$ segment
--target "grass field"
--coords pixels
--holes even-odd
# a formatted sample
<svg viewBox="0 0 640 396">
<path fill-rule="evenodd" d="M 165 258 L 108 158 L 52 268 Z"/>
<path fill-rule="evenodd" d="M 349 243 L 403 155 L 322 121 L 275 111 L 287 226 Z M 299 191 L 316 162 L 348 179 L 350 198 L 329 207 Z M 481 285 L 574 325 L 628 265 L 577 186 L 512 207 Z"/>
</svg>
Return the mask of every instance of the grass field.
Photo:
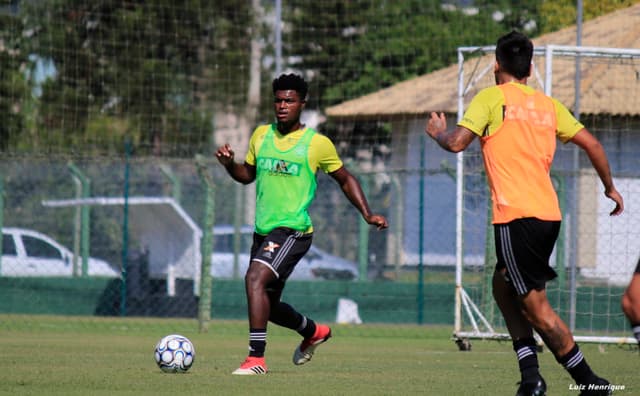
<svg viewBox="0 0 640 396">
<path fill-rule="evenodd" d="M 246 322 L 212 322 L 207 333 L 198 333 L 196 321 L 169 319 L 118 319 L 0 315 L 0 395 L 342 395 L 514 395 L 519 377 L 515 356 L 508 342 L 472 340 L 472 350 L 464 352 L 458 350 L 451 338 L 451 329 L 447 327 L 372 325 L 333 325 L 334 338 L 317 350 L 313 360 L 305 366 L 294 366 L 291 362 L 292 353 L 300 338 L 289 331 L 272 325 L 268 330 L 267 361 L 270 371 L 266 376 L 237 377 L 230 374 L 246 356 L 247 345 Z M 612 382 L 625 387 L 614 395 L 640 395 L 640 358 L 637 351 L 628 346 L 583 344 L 582 348 L 592 367 Z M 195 365 L 187 374 L 165 374 L 158 369 L 153 358 L 153 348 L 160 337 L 172 333 L 180 333 L 189 337 L 196 347 Z M 540 354 L 541 369 L 548 383 L 548 395 L 578 395 L 578 391 L 570 389 L 571 378 L 555 361 L 551 353 L 546 350 Z"/>
</svg>

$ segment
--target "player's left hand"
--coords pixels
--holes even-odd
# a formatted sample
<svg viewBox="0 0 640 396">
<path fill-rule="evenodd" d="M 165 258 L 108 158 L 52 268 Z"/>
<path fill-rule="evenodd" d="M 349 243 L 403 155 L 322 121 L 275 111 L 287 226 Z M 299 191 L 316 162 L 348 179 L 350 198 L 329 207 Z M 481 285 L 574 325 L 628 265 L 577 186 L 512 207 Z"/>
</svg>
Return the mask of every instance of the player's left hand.
<svg viewBox="0 0 640 396">
<path fill-rule="evenodd" d="M 606 191 L 605 190 L 605 195 L 610 199 L 614 201 L 616 204 L 615 208 L 610 213 L 611 216 L 616 216 L 621 214 L 624 210 L 624 204 L 623 199 L 620 193 L 614 188 L 610 189 L 612 190 Z"/>
<path fill-rule="evenodd" d="M 368 224 L 376 226 L 379 231 L 388 227 L 388 223 L 386 218 L 381 215 L 377 215 L 373 214 L 375 215 L 370 215 L 365 218 L 365 220 Z"/>
</svg>

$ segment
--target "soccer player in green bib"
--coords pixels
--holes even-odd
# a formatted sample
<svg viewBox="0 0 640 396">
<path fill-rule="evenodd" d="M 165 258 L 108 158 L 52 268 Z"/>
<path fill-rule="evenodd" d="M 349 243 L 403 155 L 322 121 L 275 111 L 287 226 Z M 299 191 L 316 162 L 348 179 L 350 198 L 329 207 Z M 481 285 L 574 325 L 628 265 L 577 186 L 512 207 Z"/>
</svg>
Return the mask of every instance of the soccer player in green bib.
<svg viewBox="0 0 640 396">
<path fill-rule="evenodd" d="M 298 312 L 290 305 L 281 300 L 281 295 L 288 277 L 311 246 L 313 233 L 313 225 L 307 209 L 315 196 L 316 186 L 316 170 L 321 169 L 335 180 L 351 203 L 357 208 L 366 222 L 380 229 L 388 228 L 388 223 L 384 216 L 372 213 L 359 182 L 344 166 L 331 139 L 300 123 L 300 116 L 306 102 L 308 86 L 303 78 L 294 74 L 284 74 L 273 80 L 274 109 L 277 123 L 258 126 L 250 137 L 249 148 L 244 163 L 234 162 L 234 152 L 228 144 L 219 147 L 215 155 L 233 179 L 244 184 L 256 182 L 255 232 L 251 249 L 251 262 L 244 279 L 248 306 L 249 326 L 249 355 L 233 374 L 240 375 L 266 374 L 268 370 L 264 359 L 268 321 L 296 331 L 304 338 L 293 354 L 293 364 L 302 365 L 311 359 L 317 346 L 331 338 L 331 330 L 329 326 L 316 323 Z"/>
</svg>

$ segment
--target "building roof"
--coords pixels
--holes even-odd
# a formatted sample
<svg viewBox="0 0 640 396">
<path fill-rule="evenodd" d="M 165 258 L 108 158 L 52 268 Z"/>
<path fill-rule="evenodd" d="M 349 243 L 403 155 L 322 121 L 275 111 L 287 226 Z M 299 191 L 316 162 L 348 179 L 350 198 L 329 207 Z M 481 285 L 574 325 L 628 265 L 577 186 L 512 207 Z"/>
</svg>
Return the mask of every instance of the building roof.
<svg viewBox="0 0 640 396">
<path fill-rule="evenodd" d="M 409 116 L 424 116 L 433 111 L 455 113 L 458 109 L 458 64 L 454 65 L 396 84 L 385 89 L 326 108 L 326 115 L 331 118 L 354 119 L 382 119 L 405 118 Z M 640 59 L 623 59 L 616 57 L 595 59 L 582 57 L 580 71 L 581 81 L 579 107 L 582 114 L 640 115 Z M 585 22 L 582 27 L 582 47 L 640 49 L 640 3 Z M 575 58 L 554 56 L 552 71 L 553 79 L 551 94 L 572 110 L 575 104 Z M 492 52 L 480 57 L 471 58 L 469 53 L 465 54 L 465 83 L 472 70 L 488 68 L 488 72 L 465 97 L 467 103 L 476 91 L 494 83 L 492 68 L 496 56 Z M 532 39 L 536 48 L 554 45 L 576 46 L 576 25 Z M 544 76 L 544 60 L 536 57 L 534 61 L 538 76 Z M 534 75 L 528 81 L 529 85 L 542 89 L 542 81 Z"/>
</svg>

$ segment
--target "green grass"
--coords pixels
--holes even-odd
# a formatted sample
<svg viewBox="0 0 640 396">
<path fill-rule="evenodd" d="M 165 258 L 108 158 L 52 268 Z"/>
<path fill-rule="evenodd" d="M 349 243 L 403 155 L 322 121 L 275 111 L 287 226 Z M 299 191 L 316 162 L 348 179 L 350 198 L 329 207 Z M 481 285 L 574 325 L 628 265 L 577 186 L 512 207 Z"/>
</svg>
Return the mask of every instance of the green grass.
<svg viewBox="0 0 640 396">
<path fill-rule="evenodd" d="M 451 327 L 380 325 L 332 325 L 334 337 L 319 349 L 311 362 L 304 366 L 293 366 L 290 357 L 300 337 L 285 329 L 269 326 L 267 361 L 270 371 L 266 376 L 237 377 L 230 374 L 245 357 L 247 348 L 246 322 L 212 321 L 207 333 L 198 333 L 196 321 L 164 319 L 120 319 L 30 316 L 0 316 L 0 395 L 311 395 L 514 395 L 519 375 L 515 356 L 508 342 L 472 340 L 472 351 L 460 352 L 451 338 Z M 596 372 L 626 389 L 614 394 L 627 395 L 640 394 L 640 377 L 638 373 L 638 352 L 627 346 L 582 344 L 583 352 Z M 196 361 L 187 374 L 165 374 L 158 369 L 153 358 L 153 346 L 163 335 L 176 332 L 188 336 L 196 347 Z M 577 391 L 570 390 L 571 378 L 555 361 L 551 353 L 546 350 L 539 356 L 542 371 L 549 385 L 549 395 L 577 395 Z"/>
</svg>

